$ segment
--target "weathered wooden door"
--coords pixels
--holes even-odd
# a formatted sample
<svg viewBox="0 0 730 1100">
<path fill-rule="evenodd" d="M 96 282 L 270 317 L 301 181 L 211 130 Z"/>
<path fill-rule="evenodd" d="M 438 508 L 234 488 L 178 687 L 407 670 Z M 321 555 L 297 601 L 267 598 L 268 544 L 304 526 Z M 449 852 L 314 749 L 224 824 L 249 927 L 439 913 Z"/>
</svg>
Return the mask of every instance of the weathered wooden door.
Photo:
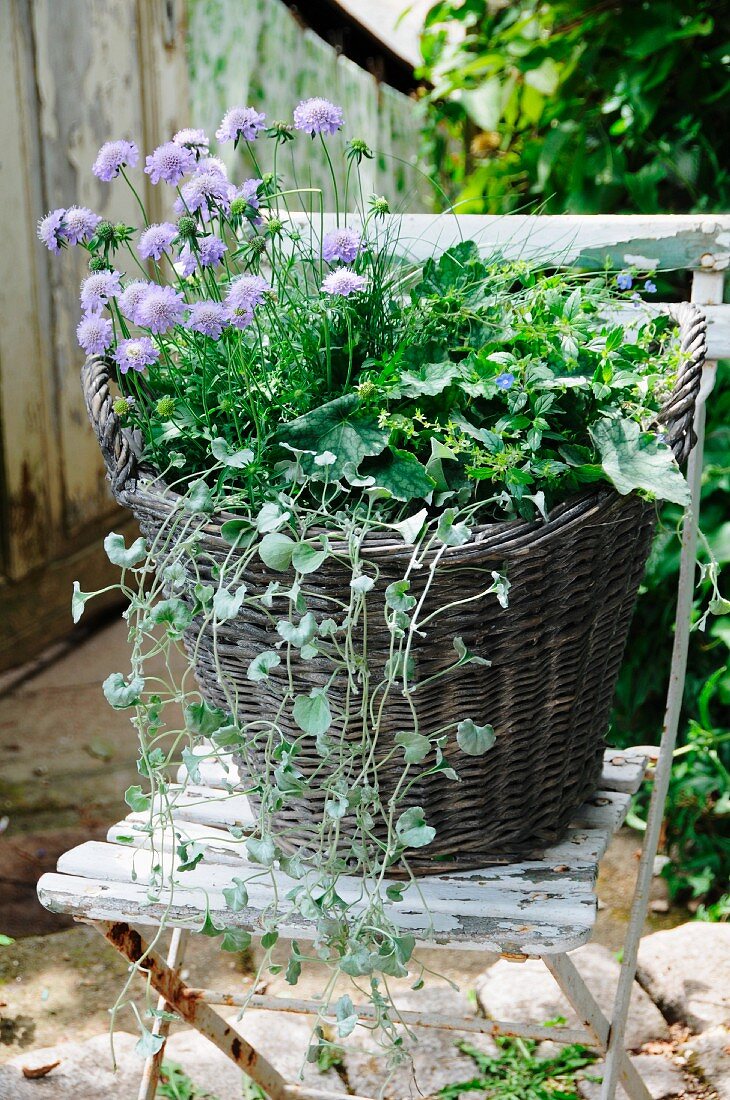
<svg viewBox="0 0 730 1100">
<path fill-rule="evenodd" d="M 132 137 L 147 151 L 187 122 L 188 105 L 182 0 L 0 0 L 0 327 L 0 671 L 27 659 L 69 629 L 71 582 L 78 578 L 86 591 L 105 585 L 114 577 L 101 548 L 103 533 L 129 522 L 112 502 L 95 440 L 87 424 L 78 378 L 81 356 L 74 334 L 78 315 L 77 284 L 85 273 L 84 252 L 72 250 L 60 257 L 49 255 L 34 235 L 36 222 L 49 208 L 80 203 L 114 219 L 138 224 L 132 199 L 123 186 L 101 183 L 89 171 L 97 150 L 106 139 Z M 145 197 L 154 216 L 160 199 L 151 187 Z M 148 181 L 137 168 L 141 188 Z"/>
</svg>

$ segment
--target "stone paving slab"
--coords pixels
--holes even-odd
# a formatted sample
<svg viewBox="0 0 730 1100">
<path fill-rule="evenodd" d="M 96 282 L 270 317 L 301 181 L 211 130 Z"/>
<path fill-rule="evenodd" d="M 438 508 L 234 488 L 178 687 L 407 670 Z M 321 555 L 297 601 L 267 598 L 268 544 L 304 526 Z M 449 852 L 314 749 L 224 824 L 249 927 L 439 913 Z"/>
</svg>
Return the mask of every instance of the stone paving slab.
<svg viewBox="0 0 730 1100">
<path fill-rule="evenodd" d="M 640 944 L 637 975 L 639 981 L 670 1022 L 684 1023 L 692 1032 L 699 1033 L 717 1025 L 730 1025 L 730 924 L 695 921 L 687 923 L 671 930 L 658 932 L 644 938 Z"/>
<path fill-rule="evenodd" d="M 480 976 L 476 988 L 480 1005 L 487 1016 L 507 1021 L 526 1020 L 541 1023 L 561 1016 L 566 1018 L 569 1026 L 577 1026 L 579 1021 L 565 999 L 557 983 L 540 960 L 529 960 L 519 964 L 501 960 Z M 590 944 L 571 952 L 571 957 L 605 1014 L 610 1014 L 620 971 L 619 964 L 611 952 L 599 944 Z M 665 1019 L 647 994 L 634 982 L 626 1035 L 628 1049 L 637 1049 L 650 1040 L 668 1038 L 669 1032 Z"/>
<path fill-rule="evenodd" d="M 697 1091 L 697 1082 L 687 1075 L 670 1058 L 660 1055 L 640 1054 L 631 1057 L 631 1061 L 642 1076 L 653 1100 L 668 1100 L 689 1097 Z M 578 1089 L 580 1096 L 587 1100 L 600 1100 L 601 1081 L 584 1080 L 579 1083 Z M 604 1069 L 604 1062 L 598 1062 L 591 1069 L 590 1077 L 601 1077 Z M 624 1090 L 620 1085 L 616 1092 L 616 1100 L 629 1100 Z"/>
<path fill-rule="evenodd" d="M 695 1071 L 713 1088 L 720 1100 L 730 1100 L 730 1026 L 717 1025 L 704 1031 L 701 1035 L 689 1039 L 681 1048 L 681 1052 L 687 1059 L 689 1065 Z"/>
</svg>

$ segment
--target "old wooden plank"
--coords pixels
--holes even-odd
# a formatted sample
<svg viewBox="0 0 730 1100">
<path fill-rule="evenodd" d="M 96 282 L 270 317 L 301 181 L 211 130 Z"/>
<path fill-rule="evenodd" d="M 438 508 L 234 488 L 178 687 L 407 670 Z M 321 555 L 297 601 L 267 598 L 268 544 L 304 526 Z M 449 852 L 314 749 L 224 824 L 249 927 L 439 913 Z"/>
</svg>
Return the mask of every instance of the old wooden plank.
<svg viewBox="0 0 730 1100">
<path fill-rule="evenodd" d="M 251 907 L 233 914 L 219 891 L 211 891 L 202 897 L 181 889 L 152 891 L 144 883 L 118 882 L 52 872 L 41 877 L 38 888 L 40 902 L 52 911 L 69 913 L 77 917 L 95 920 L 125 920 L 142 925 L 158 925 L 163 919 L 167 925 L 197 929 L 201 927 L 206 908 L 217 927 L 232 926 L 246 928 L 254 933 L 262 931 L 261 909 Z M 516 952 L 535 955 L 570 950 L 587 941 L 590 936 L 595 913 L 595 898 L 587 894 L 583 905 L 545 907 L 537 919 L 516 908 L 510 916 L 492 914 L 488 910 L 476 916 L 470 914 L 459 917 L 445 912 L 432 913 L 429 929 L 425 927 L 422 913 L 400 910 L 392 915 L 399 927 L 413 932 L 420 942 L 433 946 Z M 295 913 L 289 913 L 281 929 L 282 935 L 305 936 L 312 931 L 311 923 Z"/>
<path fill-rule="evenodd" d="M 574 266 L 594 270 L 635 266 L 641 269 L 680 269 L 725 270 L 730 263 L 730 214 L 692 215 L 522 215 L 496 216 L 445 213 L 440 215 L 418 214 L 391 215 L 369 230 L 412 261 L 420 262 L 466 239 L 475 240 L 482 255 L 545 262 L 559 266 Z M 300 231 L 317 236 L 319 225 L 310 226 L 295 214 Z M 335 223 L 334 214 L 325 216 L 325 231 Z M 350 219 L 354 225 L 359 219 L 353 214 Z"/>
</svg>

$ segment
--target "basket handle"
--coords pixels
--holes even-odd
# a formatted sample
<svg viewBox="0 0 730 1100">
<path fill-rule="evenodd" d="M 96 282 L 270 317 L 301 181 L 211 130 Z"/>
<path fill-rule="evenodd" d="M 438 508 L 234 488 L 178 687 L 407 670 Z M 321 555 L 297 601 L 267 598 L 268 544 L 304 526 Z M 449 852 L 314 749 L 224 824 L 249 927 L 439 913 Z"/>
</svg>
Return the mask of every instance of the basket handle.
<svg viewBox="0 0 730 1100">
<path fill-rule="evenodd" d="M 81 371 L 81 380 L 87 412 L 101 450 L 115 496 L 124 490 L 125 484 L 134 477 L 136 470 L 136 458 L 129 440 L 113 407 L 113 399 L 109 389 L 109 363 L 103 356 L 95 356 L 87 359 Z"/>
<path fill-rule="evenodd" d="M 693 425 L 696 403 L 700 388 L 703 366 L 707 352 L 707 341 L 706 337 L 707 323 L 704 313 L 694 303 L 684 302 L 670 305 L 668 312 L 678 325 L 682 360 L 674 389 L 663 405 L 655 421 L 666 427 L 666 439 L 680 465 L 685 462 L 696 441 Z"/>
<path fill-rule="evenodd" d="M 670 307 L 669 312 L 679 327 L 682 362 L 674 389 L 657 416 L 656 423 L 665 425 L 667 441 L 680 465 L 686 460 L 696 440 L 693 424 L 695 405 L 700 387 L 702 368 L 707 352 L 706 332 L 707 324 L 705 316 L 695 304 L 684 302 Z M 113 407 L 113 400 L 109 388 L 109 363 L 103 356 L 94 356 L 87 359 L 82 369 L 81 379 L 88 416 L 97 438 L 109 475 L 113 492 L 117 495 L 135 475 L 138 462 L 129 440 Z"/>
</svg>

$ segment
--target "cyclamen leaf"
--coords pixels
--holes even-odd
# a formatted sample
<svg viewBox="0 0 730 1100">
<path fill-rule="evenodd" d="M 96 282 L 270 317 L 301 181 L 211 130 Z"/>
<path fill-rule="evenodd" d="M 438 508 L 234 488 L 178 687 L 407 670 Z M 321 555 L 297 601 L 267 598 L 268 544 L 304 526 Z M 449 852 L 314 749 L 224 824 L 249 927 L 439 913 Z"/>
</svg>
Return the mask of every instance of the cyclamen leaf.
<svg viewBox="0 0 730 1100">
<path fill-rule="evenodd" d="M 256 527 L 259 532 L 263 534 L 274 531 L 289 519 L 291 512 L 284 510 L 277 502 L 268 502 L 263 505 L 256 518 Z"/>
<path fill-rule="evenodd" d="M 142 1058 L 146 1059 L 156 1054 L 163 1046 L 165 1039 L 162 1034 L 156 1034 L 143 1026 L 141 1028 L 141 1035 L 134 1048 L 136 1054 Z"/>
<path fill-rule="evenodd" d="M 376 467 L 368 464 L 363 471 L 373 476 L 376 485 L 386 490 L 397 500 L 404 501 L 427 496 L 436 485 L 436 481 L 431 477 L 426 468 L 415 456 L 409 452 L 393 448 L 388 454 L 386 464 Z"/>
<path fill-rule="evenodd" d="M 424 811 L 422 807 L 411 807 L 402 813 L 396 823 L 396 834 L 403 846 L 415 848 L 424 847 L 431 843 L 436 834 L 436 830 L 425 823 Z"/>
<path fill-rule="evenodd" d="M 350 584 L 351 589 L 356 592 L 363 595 L 367 593 L 373 589 L 375 583 L 372 578 L 364 574 L 360 574 L 360 575 L 351 579 Z"/>
<path fill-rule="evenodd" d="M 306 734 L 317 737 L 323 735 L 328 730 L 332 723 L 332 716 L 329 702 L 323 690 L 315 688 L 307 695 L 298 695 L 294 703 L 292 713 L 297 726 Z"/>
<path fill-rule="evenodd" d="M 469 756 L 481 756 L 495 744 L 496 736 L 493 727 L 489 725 L 478 726 L 471 719 L 460 722 L 457 728 L 457 742 L 462 751 Z"/>
<path fill-rule="evenodd" d="M 226 440 L 222 438 L 217 438 L 211 442 L 211 451 L 214 457 L 228 467 L 235 468 L 243 468 L 250 465 L 254 460 L 255 456 L 253 451 L 248 448 L 238 450 L 234 450 Z"/>
<path fill-rule="evenodd" d="M 247 839 L 246 846 L 250 859 L 257 864 L 268 867 L 272 866 L 276 857 L 276 849 L 273 841 L 269 836 L 260 840 L 252 838 Z"/>
<path fill-rule="evenodd" d="M 124 568 L 132 568 L 145 558 L 147 553 L 145 539 L 141 537 L 137 538 L 127 550 L 124 536 L 116 533 L 110 533 L 105 537 L 103 545 L 108 558 L 114 564 Z"/>
<path fill-rule="evenodd" d="M 247 678 L 255 683 L 268 678 L 270 671 L 281 664 L 281 659 L 278 654 L 272 651 L 263 651 L 256 656 L 250 663 L 247 670 Z"/>
<path fill-rule="evenodd" d="M 221 943 L 221 950 L 229 952 L 244 952 L 250 947 L 252 940 L 251 934 L 244 929 L 236 928 L 226 928 Z"/>
<path fill-rule="evenodd" d="M 589 430 L 600 455 L 605 474 L 620 494 L 626 495 L 635 490 L 643 490 L 660 499 L 668 500 L 680 505 L 687 505 L 690 499 L 689 488 L 679 468 L 669 447 L 642 433 L 639 424 L 628 419 L 614 420 L 602 419 Z"/>
<path fill-rule="evenodd" d="M 302 466 L 305 472 L 333 481 L 342 478 L 347 463 L 352 463 L 356 469 L 365 457 L 380 454 L 387 445 L 389 432 L 378 427 L 376 419 L 361 409 L 360 400 L 356 394 L 346 394 L 315 409 L 279 428 L 276 438 L 302 450 L 314 451 L 318 455 L 328 452 L 336 456 L 336 462 L 324 467 L 316 467 L 311 456 L 302 455 Z"/>
<path fill-rule="evenodd" d="M 173 639 L 181 637 L 185 630 L 192 623 L 193 613 L 189 606 L 181 599 L 175 597 L 159 602 L 150 609 L 145 618 L 144 625 L 163 624 L 167 626 L 168 636 Z"/>
<path fill-rule="evenodd" d="M 144 678 L 137 676 L 133 677 L 128 683 L 121 673 L 112 673 L 105 680 L 102 686 L 105 697 L 111 706 L 116 709 L 122 709 L 136 704 L 140 699 L 141 693 L 144 688 Z"/>
<path fill-rule="evenodd" d="M 283 639 L 296 647 L 301 648 L 310 643 L 317 633 L 317 625 L 314 615 L 308 611 L 296 625 L 286 620 L 280 620 L 277 625 L 277 632 Z"/>
<path fill-rule="evenodd" d="M 258 549 L 259 555 L 264 563 L 273 570 L 283 572 L 289 569 L 292 563 L 292 557 L 296 544 L 290 537 L 280 532 L 270 532 L 264 536 Z"/>
<path fill-rule="evenodd" d="M 215 594 L 213 600 L 213 606 L 216 618 L 220 622 L 224 622 L 235 618 L 239 613 L 245 597 L 246 591 L 246 585 L 240 585 L 233 594 L 226 589 L 219 589 Z"/>
</svg>

